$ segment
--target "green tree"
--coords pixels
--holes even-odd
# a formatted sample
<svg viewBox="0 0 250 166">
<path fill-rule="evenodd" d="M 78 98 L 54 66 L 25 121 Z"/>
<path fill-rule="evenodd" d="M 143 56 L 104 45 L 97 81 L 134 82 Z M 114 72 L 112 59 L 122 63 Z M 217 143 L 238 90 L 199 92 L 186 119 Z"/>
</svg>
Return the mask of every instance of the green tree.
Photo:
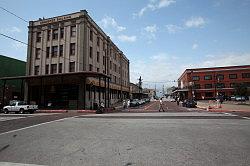
<svg viewBox="0 0 250 166">
<path fill-rule="evenodd" d="M 239 84 L 236 84 L 234 88 L 235 90 L 235 95 L 242 96 L 246 96 L 247 94 L 247 86 L 246 85 L 242 83 L 237 83 Z"/>
</svg>

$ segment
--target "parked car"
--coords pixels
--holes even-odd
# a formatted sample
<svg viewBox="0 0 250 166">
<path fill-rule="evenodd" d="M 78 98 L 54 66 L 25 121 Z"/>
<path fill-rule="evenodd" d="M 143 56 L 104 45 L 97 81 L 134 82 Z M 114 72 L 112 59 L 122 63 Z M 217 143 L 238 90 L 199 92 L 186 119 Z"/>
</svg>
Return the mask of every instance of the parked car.
<svg viewBox="0 0 250 166">
<path fill-rule="evenodd" d="M 33 113 L 37 110 L 38 110 L 38 105 L 29 105 L 25 102 L 23 101 L 12 101 L 11 100 L 10 105 L 6 106 L 3 107 L 3 110 L 5 114 L 8 114 L 10 112 L 21 113 L 21 114 L 26 112 Z"/>
<path fill-rule="evenodd" d="M 175 102 L 176 100 L 174 98 L 170 98 L 169 102 L 170 101 L 171 102 Z"/>
<path fill-rule="evenodd" d="M 235 96 L 231 96 L 230 99 L 230 100 L 235 101 L 236 99 L 236 97 Z"/>
<path fill-rule="evenodd" d="M 246 98 L 243 96 L 236 96 L 235 99 L 235 101 L 246 101 Z"/>
<path fill-rule="evenodd" d="M 150 98 L 146 98 L 145 101 L 147 103 L 151 102 L 150 101 Z"/>
<path fill-rule="evenodd" d="M 197 102 L 196 101 L 191 99 L 186 99 L 188 100 L 184 100 L 182 104 L 183 107 L 192 108 L 196 108 Z"/>
<path fill-rule="evenodd" d="M 139 105 L 139 100 L 137 99 L 135 99 L 130 102 L 130 107 L 140 106 Z"/>
<path fill-rule="evenodd" d="M 145 103 L 146 102 L 142 99 L 138 101 L 139 103 L 139 105 L 141 105 Z"/>
</svg>

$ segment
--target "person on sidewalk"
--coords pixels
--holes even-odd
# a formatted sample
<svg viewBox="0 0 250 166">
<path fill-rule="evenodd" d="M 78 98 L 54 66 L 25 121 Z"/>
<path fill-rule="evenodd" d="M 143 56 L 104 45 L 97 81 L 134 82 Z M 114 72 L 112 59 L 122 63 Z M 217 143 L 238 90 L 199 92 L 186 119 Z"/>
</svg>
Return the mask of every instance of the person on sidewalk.
<svg viewBox="0 0 250 166">
<path fill-rule="evenodd" d="M 177 104 L 179 107 L 180 98 L 178 96 L 177 100 Z"/>
<path fill-rule="evenodd" d="M 164 113 L 165 111 L 163 107 L 163 102 L 161 97 L 160 102 L 159 112 L 161 112 L 161 109 Z"/>
<path fill-rule="evenodd" d="M 130 105 L 130 99 L 128 99 L 126 105 L 127 103 L 127 109 L 129 109 Z"/>
<path fill-rule="evenodd" d="M 123 100 L 123 104 L 121 105 L 123 105 L 123 109 L 126 109 L 126 102 L 127 101 Z"/>
</svg>

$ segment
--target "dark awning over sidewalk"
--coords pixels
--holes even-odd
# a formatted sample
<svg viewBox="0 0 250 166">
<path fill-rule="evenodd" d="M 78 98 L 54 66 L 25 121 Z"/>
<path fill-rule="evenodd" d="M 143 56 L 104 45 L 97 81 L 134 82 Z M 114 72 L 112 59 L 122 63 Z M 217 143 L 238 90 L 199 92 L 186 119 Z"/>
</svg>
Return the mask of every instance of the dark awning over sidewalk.
<svg viewBox="0 0 250 166">
<path fill-rule="evenodd" d="M 84 108 L 85 110 L 86 100 L 86 80 L 88 77 L 92 78 L 96 78 L 100 80 L 96 82 L 97 86 L 101 87 L 101 81 L 103 78 L 104 83 L 103 87 L 105 88 L 105 106 L 109 107 L 110 103 L 110 76 L 107 75 L 102 73 L 94 72 L 88 72 L 84 71 L 82 72 L 78 72 L 60 73 L 56 74 L 40 75 L 24 76 L 8 77 L 4 77 L 0 78 L 3 82 L 3 90 L 2 94 L 3 98 L 2 99 L 2 103 L 4 103 L 5 90 L 6 82 L 10 80 L 22 80 L 21 87 L 23 87 L 24 83 L 24 81 L 28 83 L 30 85 L 35 84 L 39 85 L 40 89 L 40 91 L 44 91 L 44 85 L 47 84 L 43 81 L 52 82 L 55 84 L 61 84 L 66 82 L 64 81 L 75 83 L 80 82 L 82 85 L 84 90 L 83 91 L 84 95 L 83 98 L 83 102 Z M 99 101 L 99 105 L 101 100 L 100 96 L 101 88 L 99 88 L 99 97 L 98 95 Z M 108 103 L 106 103 L 106 98 L 108 101 Z M 106 89 L 107 90 L 109 91 L 107 93 Z M 23 92 L 23 88 L 21 88 L 22 90 Z"/>
<path fill-rule="evenodd" d="M 9 80 L 22 79 L 26 79 L 41 78 L 51 77 L 51 78 L 55 77 L 66 76 L 77 76 L 92 77 L 96 77 L 109 78 L 111 77 L 107 75 L 102 73 L 94 72 L 87 72 L 83 71 L 85 72 L 78 72 L 62 73 L 55 74 L 41 75 L 25 76 L 8 77 L 4 77 L 0 78 L 0 80 Z"/>
</svg>

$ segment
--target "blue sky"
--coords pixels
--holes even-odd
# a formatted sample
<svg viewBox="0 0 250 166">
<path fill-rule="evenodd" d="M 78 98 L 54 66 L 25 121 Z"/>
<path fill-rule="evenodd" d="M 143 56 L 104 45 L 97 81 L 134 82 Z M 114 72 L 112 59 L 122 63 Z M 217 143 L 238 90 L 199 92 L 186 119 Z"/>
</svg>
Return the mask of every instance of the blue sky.
<svg viewBox="0 0 250 166">
<path fill-rule="evenodd" d="M 172 80 L 177 80 L 180 75 L 186 68 L 203 67 L 235 65 L 250 65 L 250 0 L 144 0 L 107 0 L 103 1 L 97 0 L 35 0 L 1 0 L 0 6 L 5 8 L 13 12 L 26 20 L 36 20 L 41 17 L 46 18 L 70 13 L 86 9 L 91 17 L 96 21 L 130 60 L 131 82 L 136 82 L 140 75 L 144 81 L 144 87 L 151 87 L 156 82 L 163 82 L 156 85 L 160 87 L 164 84 L 166 86 L 176 85 Z M 27 23 L 22 21 L 0 9 L 0 32 L 11 36 L 21 40 L 27 42 Z M 0 36 L 0 54 L 19 59 L 26 60 L 26 46 L 7 39 Z"/>
</svg>

